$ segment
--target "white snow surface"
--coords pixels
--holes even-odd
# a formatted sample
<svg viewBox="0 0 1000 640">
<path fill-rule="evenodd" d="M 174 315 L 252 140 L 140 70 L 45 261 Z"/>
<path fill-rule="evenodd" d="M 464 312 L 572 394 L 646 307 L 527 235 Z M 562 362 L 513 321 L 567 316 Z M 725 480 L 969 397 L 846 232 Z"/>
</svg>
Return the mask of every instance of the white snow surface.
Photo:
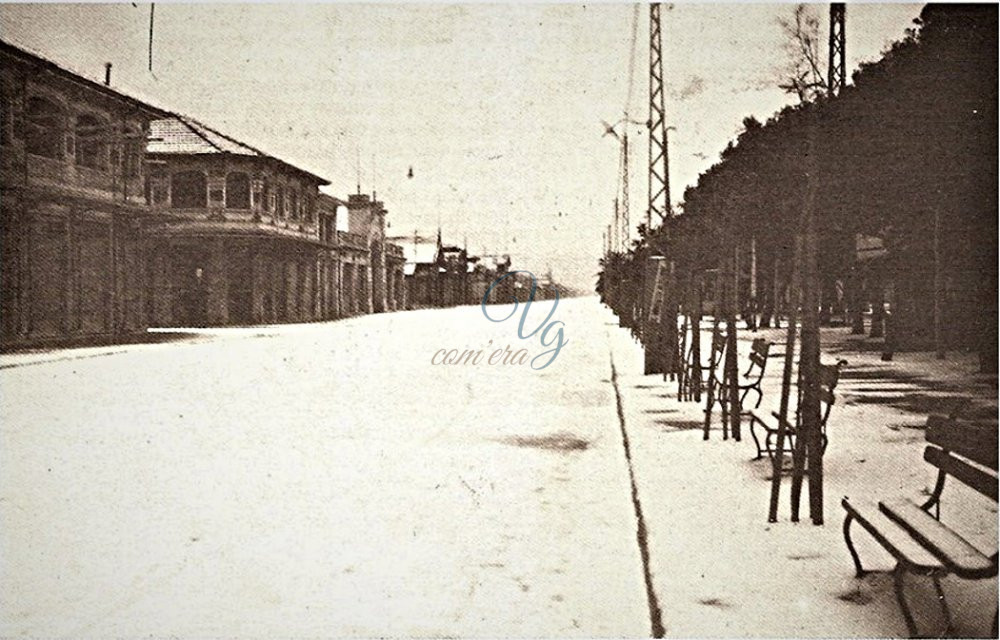
<svg viewBox="0 0 1000 640">
<path fill-rule="evenodd" d="M 477 307 L 382 314 L 329 323 L 198 332 L 175 342 L 0 356 L 0 635 L 7 637 L 304 637 L 359 636 L 642 637 L 650 635 L 650 616 L 611 367 L 615 366 L 648 540 L 653 587 L 670 637 L 798 636 L 883 637 L 906 635 L 888 577 L 881 572 L 856 580 L 841 534 L 840 498 L 919 497 L 934 479 L 922 455 L 924 416 L 863 398 L 899 392 L 900 384 L 847 379 L 830 423 L 824 526 L 788 522 L 788 482 L 783 487 L 780 523 L 767 524 L 768 462 L 754 461 L 751 441 L 722 441 L 717 418 L 709 442 L 701 439 L 702 406 L 676 401 L 676 384 L 642 374 L 640 349 L 596 299 L 562 300 L 553 319 L 562 320 L 569 343 L 549 367 L 430 364 L 437 349 L 523 348 L 539 354 L 538 337 L 518 340 L 516 318 L 491 324 Z M 996 552 L 996 508 L 952 483 L 946 490 L 943 517 L 983 550 Z M 995 581 L 947 581 L 945 587 L 961 634 L 987 633 L 997 598 Z M 972 359 L 963 355 L 934 370 L 935 380 L 973 380 L 973 393 L 995 402 L 995 382 L 974 381 Z M 870 568 L 890 568 L 889 558 L 856 527 L 857 546 Z M 927 355 L 896 354 L 895 371 L 927 372 Z M 764 403 L 777 398 L 781 359 L 769 363 Z M 876 354 L 838 355 L 857 368 L 883 367 Z M 933 594 L 930 584 L 915 576 L 909 582 L 916 605 Z M 551 303 L 538 302 L 528 326 L 540 323 Z M 744 357 L 753 334 L 741 332 Z"/>
<path fill-rule="evenodd" d="M 943 363 L 930 354 L 896 354 L 893 363 L 881 362 L 879 352 L 858 352 L 847 329 L 823 329 L 823 364 L 847 359 L 828 426 L 829 445 L 824 458 L 824 526 L 814 526 L 809 519 L 807 485 L 803 486 L 799 523 L 790 522 L 790 476 L 782 481 L 778 523 L 767 523 L 772 467 L 768 459 L 752 460 L 757 453 L 744 418 L 741 441 L 723 440 L 720 411 L 714 413 L 708 442 L 703 440 L 704 403 L 677 402 L 677 385 L 658 375 L 642 375 L 642 351 L 623 328 L 609 330 L 624 399 L 624 411 L 632 441 L 634 464 L 649 533 L 651 563 L 656 591 L 663 605 L 667 635 L 674 637 L 907 637 L 907 630 L 892 589 L 892 558 L 856 523 L 851 530 L 866 570 L 877 570 L 858 580 L 841 531 L 845 513 L 839 500 L 873 501 L 904 496 L 922 503 L 935 483 L 936 471 L 923 461 L 925 413 L 908 412 L 905 400 L 922 400 L 936 412 L 948 413 L 957 397 L 968 397 L 974 406 L 987 405 L 996 416 L 996 378 L 976 374 L 977 361 L 970 354 L 951 354 Z M 942 504 L 942 519 L 988 555 L 997 553 L 997 505 L 955 480 L 946 483 Z M 958 637 L 988 637 L 997 602 L 997 579 L 974 582 L 945 577 L 943 583 Z M 776 343 L 765 373 L 762 408 L 778 410 L 786 330 L 745 331 L 740 321 L 738 354 L 741 374 L 746 369 L 752 338 L 763 336 Z M 905 582 L 921 633 L 933 634 L 944 627 L 930 579 L 909 575 Z M 710 323 L 702 324 L 702 346 L 711 345 Z M 899 376 L 920 376 L 920 380 L 899 382 Z M 941 391 L 950 383 L 962 391 Z"/>
<path fill-rule="evenodd" d="M 573 342 L 547 370 L 533 371 L 527 366 L 431 366 L 436 349 L 517 345 L 515 320 L 494 325 L 475 307 L 366 316 L 336 323 L 209 332 L 215 340 L 88 350 L 95 358 L 71 352 L 6 356 L 3 361 L 0 457 L 0 635 L 41 637 L 176 636 L 643 636 L 649 624 L 625 460 L 609 374 L 610 360 L 599 313 L 592 302 L 558 307 Z M 560 433 L 581 439 L 583 451 L 520 446 L 517 437 L 561 444 Z M 537 354 L 536 339 L 523 344 Z"/>
</svg>

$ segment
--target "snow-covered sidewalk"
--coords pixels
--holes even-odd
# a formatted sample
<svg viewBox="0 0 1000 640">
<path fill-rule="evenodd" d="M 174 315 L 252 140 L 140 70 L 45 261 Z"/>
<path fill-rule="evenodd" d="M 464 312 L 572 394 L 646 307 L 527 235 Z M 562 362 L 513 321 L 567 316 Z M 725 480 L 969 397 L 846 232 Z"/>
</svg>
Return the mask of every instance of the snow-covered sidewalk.
<svg viewBox="0 0 1000 640">
<path fill-rule="evenodd" d="M 881 363 L 878 353 L 854 350 L 845 329 L 824 331 L 824 363 L 847 359 L 829 427 L 830 444 L 825 457 L 825 526 L 814 526 L 808 520 L 808 498 L 803 490 L 802 523 L 789 522 L 789 480 L 783 482 L 778 524 L 767 523 L 771 465 L 767 459 L 752 461 L 756 451 L 744 420 L 742 442 L 723 441 L 719 415 L 714 417 L 710 441 L 703 441 L 703 404 L 677 402 L 676 384 L 656 375 L 642 375 L 641 350 L 624 329 L 609 329 L 639 484 L 639 494 L 647 520 L 654 583 L 663 607 L 667 635 L 678 637 L 896 637 L 908 634 L 887 573 L 874 573 L 857 580 L 842 535 L 841 497 L 875 500 L 896 495 L 918 497 L 933 486 L 933 471 L 922 459 L 926 411 L 948 412 L 956 396 L 971 396 L 979 414 L 996 416 L 996 380 L 976 375 L 973 357 L 952 355 L 944 364 L 924 354 L 897 354 L 895 363 Z M 988 554 L 997 552 L 997 506 L 954 481 L 947 485 L 942 509 L 945 519 Z M 973 636 L 988 634 L 997 599 L 997 579 L 975 583 L 949 578 L 944 586 L 959 634 Z M 891 558 L 857 526 L 853 537 L 869 569 L 891 569 Z M 915 608 L 936 614 L 931 581 L 910 576 L 907 589 Z M 772 358 L 765 377 L 763 407 L 778 406 L 782 357 Z M 753 333 L 740 331 L 740 368 L 744 369 Z M 929 633 L 939 628 L 941 620 L 922 615 L 917 622 Z M 757 333 L 779 343 L 776 350 L 783 351 L 784 330 Z"/>
</svg>

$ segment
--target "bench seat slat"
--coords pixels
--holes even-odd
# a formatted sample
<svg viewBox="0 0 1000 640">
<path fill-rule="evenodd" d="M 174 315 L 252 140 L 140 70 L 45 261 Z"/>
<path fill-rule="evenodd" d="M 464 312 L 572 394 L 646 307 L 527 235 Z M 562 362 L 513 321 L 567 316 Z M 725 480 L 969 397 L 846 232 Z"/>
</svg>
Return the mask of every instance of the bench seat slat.
<svg viewBox="0 0 1000 640">
<path fill-rule="evenodd" d="M 768 412 L 761 409 L 752 409 L 748 412 L 752 419 L 759 423 L 766 431 L 775 433 L 778 431 L 779 421 L 776 411 Z M 786 423 L 786 433 L 795 436 L 795 429 L 794 425 Z"/>
<path fill-rule="evenodd" d="M 761 425 L 770 430 L 777 425 L 777 421 L 770 416 L 766 411 L 759 409 L 752 409 L 750 412 L 751 417 L 760 423 Z"/>
<path fill-rule="evenodd" d="M 880 511 L 878 505 L 869 503 L 852 503 L 846 497 L 842 501 L 842 506 L 866 530 L 895 558 L 914 571 L 935 571 L 944 569 L 943 563 L 926 549 L 903 528 Z"/>
<path fill-rule="evenodd" d="M 899 499 L 879 502 L 879 508 L 886 516 L 904 529 L 933 554 L 951 571 L 960 577 L 974 579 L 989 577 L 997 574 L 997 566 L 988 558 L 966 540 L 908 499 Z"/>
</svg>

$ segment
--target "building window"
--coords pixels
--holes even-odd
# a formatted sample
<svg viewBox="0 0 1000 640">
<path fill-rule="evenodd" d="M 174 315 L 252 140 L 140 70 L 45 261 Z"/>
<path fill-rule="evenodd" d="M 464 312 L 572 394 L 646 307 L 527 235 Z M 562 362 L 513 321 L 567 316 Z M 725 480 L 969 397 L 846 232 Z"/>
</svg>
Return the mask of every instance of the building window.
<svg viewBox="0 0 1000 640">
<path fill-rule="evenodd" d="M 250 209 L 250 179 L 248 174 L 240 172 L 234 172 L 228 174 L 226 178 L 226 208 L 231 209 Z"/>
<path fill-rule="evenodd" d="M 296 188 L 292 187 L 289 188 L 288 199 L 289 215 L 290 219 L 295 220 L 299 219 L 298 200 L 298 193 Z"/>
<path fill-rule="evenodd" d="M 76 139 L 75 154 L 77 165 L 96 169 L 106 169 L 106 127 L 104 121 L 94 115 L 84 114 L 77 117 L 75 132 Z"/>
<path fill-rule="evenodd" d="M 304 202 L 305 218 L 307 223 L 311 224 L 315 222 L 314 209 L 315 203 L 314 199 L 309 197 L 305 197 Z"/>
<path fill-rule="evenodd" d="M 27 102 L 25 111 L 26 131 L 25 148 L 27 153 L 59 160 L 62 156 L 63 135 L 62 130 L 62 113 L 58 106 L 49 100 L 38 97 L 32 97 Z"/>
<path fill-rule="evenodd" d="M 271 196 L 271 191 L 269 181 L 264 177 L 263 183 L 263 187 L 261 209 L 266 212 L 271 212 L 271 204 L 270 200 Z"/>
<path fill-rule="evenodd" d="M 283 218 L 285 213 L 284 204 L 284 190 L 281 185 L 277 185 L 275 191 L 275 215 L 278 217 Z"/>
<path fill-rule="evenodd" d="M 207 204 L 207 180 L 205 174 L 200 171 L 186 171 L 173 174 L 171 178 L 171 208 L 204 208 Z"/>
</svg>

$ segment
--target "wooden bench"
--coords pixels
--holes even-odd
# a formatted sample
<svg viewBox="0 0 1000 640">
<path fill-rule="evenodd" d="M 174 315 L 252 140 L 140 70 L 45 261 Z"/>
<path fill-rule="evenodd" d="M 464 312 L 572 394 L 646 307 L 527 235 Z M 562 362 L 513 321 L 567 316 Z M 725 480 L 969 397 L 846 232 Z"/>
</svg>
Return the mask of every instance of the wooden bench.
<svg viewBox="0 0 1000 640">
<path fill-rule="evenodd" d="M 752 343 L 750 361 L 747 370 L 737 382 L 740 417 L 750 414 L 745 408 L 745 397 L 752 391 L 758 394 L 753 408 L 758 408 L 762 400 L 761 383 L 766 367 L 772 343 L 762 338 L 755 338 Z M 724 362 L 720 361 L 719 366 L 712 370 L 715 376 L 715 391 L 712 404 L 708 410 L 712 410 L 715 404 L 720 405 L 723 423 L 727 423 L 729 414 L 729 389 L 725 379 Z"/>
<path fill-rule="evenodd" d="M 714 327 L 713 331 L 708 363 L 701 363 L 699 367 L 700 376 L 696 382 L 695 377 L 695 360 L 693 346 L 693 341 L 686 349 L 684 361 L 684 378 L 685 388 L 681 400 L 691 400 L 694 396 L 695 385 L 698 385 L 699 395 L 706 390 L 709 378 L 716 369 L 721 366 L 726 344 L 726 335 L 719 327 Z"/>
<path fill-rule="evenodd" d="M 821 451 L 825 453 L 828 442 L 826 426 L 836 400 L 834 392 L 839 381 L 841 370 L 847 361 L 841 360 L 834 365 L 820 365 L 820 406 Z M 765 452 L 771 458 L 774 454 L 773 443 L 777 436 L 780 417 L 777 411 L 767 412 L 756 408 L 750 411 L 750 431 L 757 448 L 755 460 L 762 458 Z M 795 441 L 801 421 L 800 410 L 796 404 L 794 425 L 786 422 L 785 426 L 786 444 L 785 453 L 794 454 L 795 448 Z M 764 431 L 763 444 L 757 432 L 758 428 Z M 798 388 L 798 402 L 801 402 L 801 388 Z"/>
<path fill-rule="evenodd" d="M 963 422 L 951 417 L 933 416 L 928 420 L 927 439 L 929 443 L 924 452 L 924 460 L 939 470 L 932 495 L 920 505 L 907 499 L 886 499 L 873 506 L 856 504 L 846 497 L 841 502 L 847 514 L 842 529 L 859 578 L 866 574 L 851 538 L 850 527 L 855 520 L 897 561 L 893 572 L 895 593 L 910 635 L 917 636 L 917 627 L 904 594 L 903 576 L 907 573 L 917 573 L 931 578 L 936 591 L 945 623 L 944 633 L 951 633 L 951 616 L 940 582 L 941 577 L 950 574 L 969 580 L 997 577 L 998 553 L 987 556 L 939 519 L 941 499 L 946 479 L 951 476 L 996 503 L 998 492 L 997 467 L 997 431 L 995 425 L 983 426 Z M 992 636 L 997 637 L 997 617 L 995 612 L 992 625 Z"/>
<path fill-rule="evenodd" d="M 739 399 L 742 414 L 747 412 L 744 410 L 746 397 L 751 391 L 757 394 L 757 399 L 753 408 L 759 408 L 763 396 L 761 388 L 762 379 L 766 368 L 772 343 L 762 338 L 753 339 L 749 360 L 750 360 L 747 370 L 738 383 Z M 722 385 L 723 393 L 728 391 L 725 385 Z"/>
</svg>

